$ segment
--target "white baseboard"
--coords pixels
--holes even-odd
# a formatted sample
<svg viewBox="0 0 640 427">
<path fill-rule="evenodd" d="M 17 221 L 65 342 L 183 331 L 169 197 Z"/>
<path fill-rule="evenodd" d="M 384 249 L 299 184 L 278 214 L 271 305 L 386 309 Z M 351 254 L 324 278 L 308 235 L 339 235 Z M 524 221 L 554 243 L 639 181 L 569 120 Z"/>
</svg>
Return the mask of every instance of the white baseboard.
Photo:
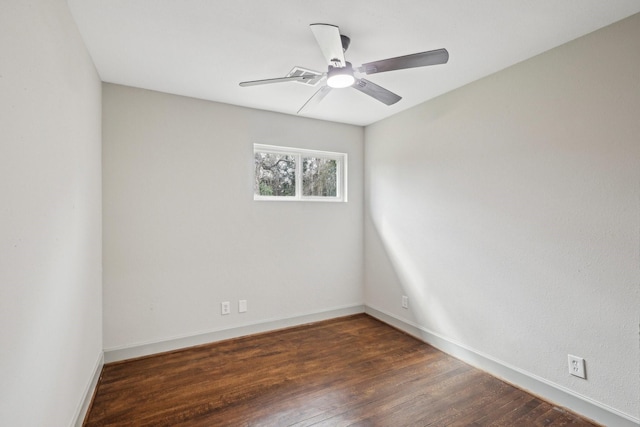
<svg viewBox="0 0 640 427">
<path fill-rule="evenodd" d="M 70 426 L 81 427 L 90 405 L 96 388 L 101 374 L 104 363 L 104 353 L 101 352 L 94 367 L 93 376 L 85 388 L 83 399 L 79 404 L 72 422 Z"/>
<path fill-rule="evenodd" d="M 274 319 L 251 324 L 247 324 L 226 329 L 214 330 L 187 336 L 176 337 L 166 340 L 104 350 L 104 359 L 105 363 L 115 362 L 194 346 L 264 332 L 315 322 L 358 313 L 362 313 L 366 310 L 363 305 L 355 305 L 281 319 Z"/>
<path fill-rule="evenodd" d="M 407 320 L 406 321 L 386 312 L 366 305 L 365 312 L 370 315 L 431 345 L 452 356 L 489 373 L 494 376 L 541 397 L 557 405 L 568 409 L 605 426 L 618 427 L 640 427 L 640 419 L 624 413 L 566 388 L 496 359 L 488 355 L 458 343 Z"/>
</svg>

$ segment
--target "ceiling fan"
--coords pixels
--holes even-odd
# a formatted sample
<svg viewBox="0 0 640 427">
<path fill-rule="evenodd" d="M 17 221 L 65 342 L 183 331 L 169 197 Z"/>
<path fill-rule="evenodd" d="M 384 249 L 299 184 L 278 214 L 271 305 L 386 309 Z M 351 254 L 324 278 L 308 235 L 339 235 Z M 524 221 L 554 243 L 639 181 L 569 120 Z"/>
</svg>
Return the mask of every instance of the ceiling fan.
<svg viewBox="0 0 640 427">
<path fill-rule="evenodd" d="M 344 54 L 349 47 L 350 41 L 349 37 L 340 34 L 339 27 L 333 25 L 317 23 L 309 25 L 328 64 L 328 69 L 326 73 L 321 73 L 309 70 L 305 70 L 296 72 L 292 71 L 288 76 L 277 78 L 239 82 L 240 87 L 296 81 L 317 83 L 326 78 L 326 83 L 298 110 L 298 114 L 304 110 L 319 103 L 331 90 L 351 87 L 387 105 L 392 105 L 402 99 L 400 96 L 366 79 L 356 77 L 355 73 L 363 73 L 367 75 L 384 72 L 446 63 L 450 57 L 447 49 L 440 49 L 391 58 L 366 63 L 354 69 L 351 63 L 346 61 Z"/>
</svg>

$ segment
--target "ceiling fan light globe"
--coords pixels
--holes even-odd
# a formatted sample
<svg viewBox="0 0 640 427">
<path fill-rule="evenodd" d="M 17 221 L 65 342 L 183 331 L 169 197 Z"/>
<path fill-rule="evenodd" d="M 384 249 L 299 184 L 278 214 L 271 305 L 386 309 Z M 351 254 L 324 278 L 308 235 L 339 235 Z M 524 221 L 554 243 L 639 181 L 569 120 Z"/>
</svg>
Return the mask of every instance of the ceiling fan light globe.
<svg viewBox="0 0 640 427">
<path fill-rule="evenodd" d="M 354 76 L 347 74 L 337 74 L 329 77 L 327 81 L 327 85 L 333 88 L 344 88 L 352 86 L 355 82 Z"/>
<path fill-rule="evenodd" d="M 344 88 L 352 86 L 355 82 L 355 78 L 353 74 L 353 69 L 348 61 L 347 66 L 343 67 L 336 67 L 330 66 L 327 75 L 327 85 L 332 88 Z"/>
</svg>

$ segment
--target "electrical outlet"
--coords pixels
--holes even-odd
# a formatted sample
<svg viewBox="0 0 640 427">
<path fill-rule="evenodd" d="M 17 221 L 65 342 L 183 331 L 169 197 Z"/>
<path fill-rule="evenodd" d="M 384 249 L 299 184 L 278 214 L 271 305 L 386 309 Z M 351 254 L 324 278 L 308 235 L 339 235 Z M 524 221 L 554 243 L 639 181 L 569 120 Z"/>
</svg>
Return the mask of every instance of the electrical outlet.
<svg viewBox="0 0 640 427">
<path fill-rule="evenodd" d="M 238 303 L 238 311 L 239 313 L 243 313 L 247 311 L 247 300 L 239 300 Z"/>
<path fill-rule="evenodd" d="M 408 309 L 408 297 L 406 296 L 402 296 L 402 307 L 406 309 Z"/>
<path fill-rule="evenodd" d="M 586 379 L 585 368 L 585 362 L 583 358 L 575 356 L 568 354 L 568 360 L 569 372 L 570 374 L 581 378 Z"/>
<path fill-rule="evenodd" d="M 226 315 L 230 314 L 230 302 L 226 301 L 221 303 L 221 313 L 222 315 Z"/>
</svg>

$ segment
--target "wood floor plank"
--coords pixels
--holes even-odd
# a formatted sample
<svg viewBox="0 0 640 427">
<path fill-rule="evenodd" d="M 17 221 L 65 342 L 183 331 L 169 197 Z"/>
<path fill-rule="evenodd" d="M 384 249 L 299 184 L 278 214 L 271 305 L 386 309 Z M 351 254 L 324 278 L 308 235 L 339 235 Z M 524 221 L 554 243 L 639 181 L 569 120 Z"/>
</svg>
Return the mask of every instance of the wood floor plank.
<svg viewBox="0 0 640 427">
<path fill-rule="evenodd" d="M 324 383 L 317 383 L 311 393 L 300 393 L 290 401 L 290 412 L 286 414 L 280 413 L 277 419 L 284 425 L 294 424 L 298 426 L 311 425 L 336 413 L 344 412 L 348 407 L 375 400 L 378 392 L 388 387 L 399 386 L 414 378 L 416 374 L 420 374 L 420 367 L 413 361 L 399 359 L 392 370 L 388 370 L 382 373 L 377 372 L 377 368 L 372 365 L 369 369 L 356 372 L 354 377 L 346 375 L 337 381 L 328 389 Z M 452 365 L 438 364 L 433 363 L 431 371 L 435 379 L 442 370 L 450 370 Z M 371 376 L 375 376 L 375 383 L 377 387 L 372 386 Z M 263 410 L 268 413 L 268 407 Z M 411 362 L 410 366 L 405 364 Z M 296 422 L 302 419 L 302 422 Z"/>
<path fill-rule="evenodd" d="M 458 407 L 460 415 L 454 419 L 449 419 L 446 421 L 455 421 L 457 424 L 477 427 L 480 426 L 485 426 L 491 423 L 501 412 L 501 408 L 516 399 L 517 395 L 522 392 L 510 385 L 505 383 L 499 382 L 496 386 L 494 393 L 488 394 L 477 400 L 470 405 L 462 407 Z M 539 402 L 543 402 L 538 399 Z"/>
<path fill-rule="evenodd" d="M 157 355 L 105 365 L 85 425 L 89 427 L 106 426 L 291 426 L 297 427 L 326 426 L 513 426 L 596 426 L 574 414 L 555 408 L 551 405 L 439 351 L 369 316 L 361 314 Z"/>
<path fill-rule="evenodd" d="M 420 394 L 425 390 L 432 390 L 434 396 L 438 389 L 442 390 L 455 383 L 464 382 L 463 376 L 471 371 L 468 367 L 461 366 L 452 370 L 448 370 L 436 375 L 427 374 L 413 381 L 400 384 L 396 387 L 387 387 L 380 383 L 376 394 L 362 399 L 353 399 L 346 402 L 334 411 L 328 411 L 313 420 L 307 420 L 300 426 L 309 426 L 334 425 L 339 422 L 354 422 L 367 418 L 369 414 L 385 413 L 415 398 L 416 394 Z"/>
</svg>

